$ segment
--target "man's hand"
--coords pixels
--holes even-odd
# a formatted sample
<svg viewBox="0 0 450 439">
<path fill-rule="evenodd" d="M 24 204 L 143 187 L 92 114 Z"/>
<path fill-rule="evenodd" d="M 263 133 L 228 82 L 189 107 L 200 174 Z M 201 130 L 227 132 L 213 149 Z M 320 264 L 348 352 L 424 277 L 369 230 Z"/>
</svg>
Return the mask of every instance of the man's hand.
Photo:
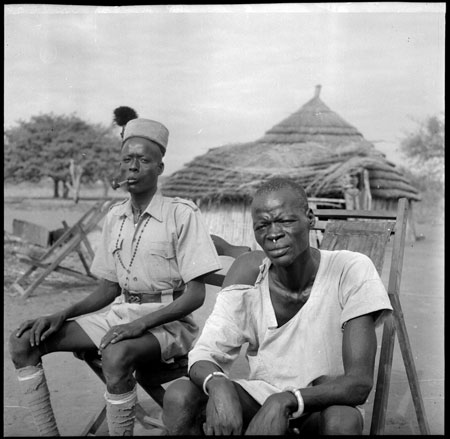
<svg viewBox="0 0 450 439">
<path fill-rule="evenodd" d="M 137 338 L 144 334 L 147 329 L 144 323 L 137 320 L 127 324 L 119 325 L 112 327 L 105 335 L 102 339 L 100 345 L 100 352 L 108 346 L 109 343 L 113 344 L 125 339 Z"/>
<path fill-rule="evenodd" d="M 242 410 L 239 398 L 232 382 L 225 378 L 214 378 L 209 386 L 209 397 L 206 408 L 206 421 L 204 427 L 204 433 L 207 435 L 241 435 L 243 425 Z"/>
<path fill-rule="evenodd" d="M 40 317 L 36 319 L 28 320 L 21 324 L 16 333 L 16 335 L 19 339 L 25 331 L 29 329 L 30 344 L 32 347 L 37 346 L 52 334 L 58 331 L 66 320 L 66 316 L 63 312 L 59 312 L 48 316 Z"/>
<path fill-rule="evenodd" d="M 288 392 L 281 392 L 268 397 L 260 409 L 250 423 L 244 435 L 285 435 L 288 428 L 289 420 L 289 416 L 292 410 L 288 409 L 292 406 L 293 398 L 295 401 L 295 397 Z"/>
</svg>

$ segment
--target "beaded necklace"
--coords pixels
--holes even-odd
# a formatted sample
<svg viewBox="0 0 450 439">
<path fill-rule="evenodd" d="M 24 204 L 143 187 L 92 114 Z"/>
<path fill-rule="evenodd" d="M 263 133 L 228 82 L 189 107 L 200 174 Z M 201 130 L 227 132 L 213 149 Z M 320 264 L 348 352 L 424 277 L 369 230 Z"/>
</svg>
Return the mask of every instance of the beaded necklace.
<svg viewBox="0 0 450 439">
<path fill-rule="evenodd" d="M 135 226 L 139 222 L 142 212 L 141 214 L 141 209 L 136 209 L 132 208 L 133 220 Z M 137 220 L 136 218 L 137 216 Z"/>
<path fill-rule="evenodd" d="M 127 269 L 124 264 L 120 255 L 120 251 L 117 252 L 117 254 L 119 261 L 121 265 L 126 271 L 129 275 L 131 271 L 131 267 L 134 261 L 139 245 L 141 239 L 144 231 L 150 219 L 149 215 L 146 221 L 142 227 L 133 253 L 129 264 Z M 115 247 L 118 248 L 118 245 L 121 237 L 122 231 L 126 219 L 126 215 L 124 217 L 121 224 L 118 236 Z"/>
</svg>

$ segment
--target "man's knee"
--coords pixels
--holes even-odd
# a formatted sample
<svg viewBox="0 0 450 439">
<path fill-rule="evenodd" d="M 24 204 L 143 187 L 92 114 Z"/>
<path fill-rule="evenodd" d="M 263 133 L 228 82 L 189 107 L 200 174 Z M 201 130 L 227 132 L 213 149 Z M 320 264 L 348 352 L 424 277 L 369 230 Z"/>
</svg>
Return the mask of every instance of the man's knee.
<svg viewBox="0 0 450 439">
<path fill-rule="evenodd" d="M 135 363 L 134 352 L 127 345 L 127 343 L 122 343 L 115 344 L 109 344 L 102 352 L 102 369 L 107 385 L 107 389 L 110 393 L 119 394 L 126 393 L 134 388 L 136 381 L 133 375 L 135 368 Z"/>
<path fill-rule="evenodd" d="M 163 404 L 164 408 L 171 408 L 178 409 L 182 410 L 192 408 L 200 404 L 201 398 L 199 397 L 200 391 L 196 385 L 189 380 L 185 379 L 179 379 L 168 386 L 164 396 L 164 400 Z"/>
<path fill-rule="evenodd" d="M 17 367 L 21 367 L 21 363 L 30 357 L 33 351 L 29 341 L 28 332 L 25 332 L 21 337 L 17 337 L 16 332 L 12 332 L 10 336 L 8 346 L 10 355 L 12 360 Z"/>
<path fill-rule="evenodd" d="M 176 428 L 176 425 L 179 421 L 186 426 L 190 427 L 196 424 L 202 413 L 202 403 L 206 402 L 206 398 L 198 387 L 189 380 L 183 379 L 179 379 L 168 386 L 164 396 L 163 405 L 163 420 L 166 425 Z"/>
<path fill-rule="evenodd" d="M 350 406 L 331 406 L 321 412 L 320 425 L 321 434 L 328 435 L 361 435 L 363 430 L 363 421 L 362 416 L 358 409 Z"/>
<path fill-rule="evenodd" d="M 127 343 L 122 343 L 115 344 L 109 344 L 102 352 L 102 365 L 103 371 L 106 377 L 109 375 L 114 374 L 126 372 L 128 371 L 134 362 L 134 356 L 132 350 L 128 347 Z"/>
</svg>

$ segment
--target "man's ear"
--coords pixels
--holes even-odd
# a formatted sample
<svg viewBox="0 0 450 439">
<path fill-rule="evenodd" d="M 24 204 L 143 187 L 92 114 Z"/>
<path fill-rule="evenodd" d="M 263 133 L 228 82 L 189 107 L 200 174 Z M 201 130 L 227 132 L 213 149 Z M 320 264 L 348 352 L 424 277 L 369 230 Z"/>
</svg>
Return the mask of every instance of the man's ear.
<svg viewBox="0 0 450 439">
<path fill-rule="evenodd" d="M 313 228 L 316 222 L 316 218 L 312 209 L 310 208 L 308 208 L 307 215 L 308 219 L 309 227 L 311 230 Z"/>
<path fill-rule="evenodd" d="M 158 175 L 161 175 L 163 173 L 165 165 L 164 166 L 164 162 L 161 161 L 158 166 Z"/>
</svg>

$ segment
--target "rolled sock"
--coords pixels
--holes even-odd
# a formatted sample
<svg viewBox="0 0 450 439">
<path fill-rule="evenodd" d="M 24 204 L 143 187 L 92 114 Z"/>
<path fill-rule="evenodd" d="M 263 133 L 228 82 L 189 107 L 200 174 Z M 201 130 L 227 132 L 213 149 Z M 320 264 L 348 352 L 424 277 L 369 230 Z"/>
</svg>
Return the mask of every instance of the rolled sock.
<svg viewBox="0 0 450 439">
<path fill-rule="evenodd" d="M 32 414 L 33 419 L 40 436 L 60 436 L 51 404 L 49 392 L 43 367 L 41 363 L 35 366 L 27 366 L 17 370 L 17 376 L 26 402 Z"/>
<path fill-rule="evenodd" d="M 107 407 L 107 421 L 110 436 L 132 436 L 133 434 L 135 418 L 135 408 L 137 400 L 137 389 L 135 385 L 134 389 L 129 392 L 122 394 L 112 394 L 107 391 L 105 393 L 105 398 Z"/>
</svg>

